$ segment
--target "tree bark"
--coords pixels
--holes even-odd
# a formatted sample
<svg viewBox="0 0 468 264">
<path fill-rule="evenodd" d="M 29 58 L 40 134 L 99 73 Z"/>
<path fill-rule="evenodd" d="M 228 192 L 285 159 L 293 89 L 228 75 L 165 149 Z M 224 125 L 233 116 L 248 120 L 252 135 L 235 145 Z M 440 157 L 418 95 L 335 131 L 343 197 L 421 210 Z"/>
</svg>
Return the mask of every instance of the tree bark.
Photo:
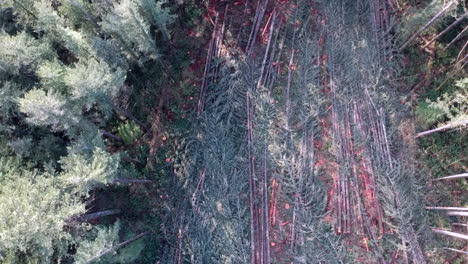
<svg viewBox="0 0 468 264">
<path fill-rule="evenodd" d="M 418 36 L 435 22 L 454 4 L 459 1 L 454 0 L 456 1 L 452 1 L 448 4 L 423 26 L 415 33 L 400 47 L 399 51 L 401 51 L 411 44 L 412 41 Z"/>
<path fill-rule="evenodd" d="M 467 17 L 467 14 L 465 14 L 459 18 L 447 27 L 435 37 L 430 41 L 423 46 L 423 48 L 425 48 L 433 42 L 449 31 L 461 22 Z"/>
<path fill-rule="evenodd" d="M 468 172 L 460 174 L 459 174 L 443 177 L 435 179 L 432 181 L 443 180 L 447 180 L 463 178 L 468 178 Z"/>
<path fill-rule="evenodd" d="M 456 42 L 457 41 L 465 34 L 468 29 L 468 26 L 466 27 L 462 30 L 463 31 L 459 33 L 446 47 L 446 49 Z"/>
<path fill-rule="evenodd" d="M 468 125 L 468 119 L 464 120 L 462 120 L 452 123 L 450 123 L 441 127 L 426 131 L 418 133 L 417 134 L 415 138 L 417 138 L 428 135 L 434 133 L 444 131 L 449 129 L 453 129 L 461 126 L 465 126 Z"/>
<path fill-rule="evenodd" d="M 431 210 L 446 210 L 463 211 L 468 211 L 468 208 L 460 207 L 426 207 L 426 209 Z"/>
<path fill-rule="evenodd" d="M 150 231 L 146 231 L 146 232 L 140 234 L 130 239 L 118 244 L 115 246 L 106 250 L 105 250 L 100 254 L 94 257 L 87 261 L 87 263 L 91 263 L 110 253 L 115 251 L 141 238 L 150 233 Z"/>
<path fill-rule="evenodd" d="M 121 213 L 121 210 L 119 209 L 114 209 L 112 210 L 107 210 L 89 214 L 84 215 L 79 218 L 80 221 L 85 222 L 89 221 L 105 216 L 113 215 Z"/>
<path fill-rule="evenodd" d="M 152 183 L 154 182 L 152 180 L 138 179 L 132 179 L 118 178 L 111 181 L 111 183 L 116 184 L 114 183 L 124 184 L 131 184 L 135 183 L 139 184 Z"/>
<path fill-rule="evenodd" d="M 461 239 L 468 240 L 468 235 L 458 233 L 444 230 L 435 228 L 432 228 L 432 231 L 435 233 L 441 234 L 457 238 Z"/>
<path fill-rule="evenodd" d="M 468 212 L 467 212 L 451 211 L 446 213 L 448 214 L 446 215 L 453 216 L 468 216 Z"/>
<path fill-rule="evenodd" d="M 464 254 L 468 255 L 468 251 L 459 250 L 457 249 L 449 248 L 445 247 L 444 249 L 455 252 Z"/>
<path fill-rule="evenodd" d="M 101 134 L 106 137 L 108 137 L 118 141 L 122 141 L 123 143 L 123 139 L 119 136 L 113 134 L 107 131 L 101 130 Z"/>
</svg>

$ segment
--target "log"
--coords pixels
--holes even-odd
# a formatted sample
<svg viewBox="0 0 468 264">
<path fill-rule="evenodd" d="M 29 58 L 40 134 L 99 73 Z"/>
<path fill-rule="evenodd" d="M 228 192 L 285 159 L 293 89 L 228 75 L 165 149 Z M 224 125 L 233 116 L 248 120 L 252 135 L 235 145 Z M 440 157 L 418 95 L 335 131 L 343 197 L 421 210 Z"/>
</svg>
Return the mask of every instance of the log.
<svg viewBox="0 0 468 264">
<path fill-rule="evenodd" d="M 468 172 L 467 172 L 465 173 L 464 173 L 448 176 L 435 179 L 432 181 L 443 180 L 447 180 L 463 178 L 467 178 L 468 176 Z"/>
<path fill-rule="evenodd" d="M 426 209 L 431 210 L 445 210 L 462 211 L 468 211 L 468 208 L 460 207 L 426 207 Z"/>
<path fill-rule="evenodd" d="M 454 27 L 464 20 L 468 15 L 468 14 L 465 14 L 459 18 L 447 27 L 435 37 L 430 41 L 423 46 L 423 50 L 425 48 L 433 42 L 449 31 Z"/>
<path fill-rule="evenodd" d="M 86 222 L 102 217 L 106 216 L 113 215 L 121 213 L 121 210 L 119 209 L 115 209 L 111 210 L 107 210 L 89 214 L 84 215 L 80 217 L 79 216 L 79 221 Z"/>
<path fill-rule="evenodd" d="M 411 44 L 412 41 L 424 31 L 440 18 L 441 18 L 450 7 L 458 1 L 454 0 L 455 1 L 452 1 L 448 4 L 432 18 L 423 26 L 406 41 L 399 49 L 399 51 L 401 51 Z"/>
<path fill-rule="evenodd" d="M 197 112 L 199 116 L 203 111 L 204 109 L 206 91 L 208 84 L 207 77 L 210 70 L 213 55 L 213 51 L 215 48 L 215 41 L 218 25 L 219 16 L 217 12 L 214 27 L 211 38 L 207 54 L 207 57 L 202 80 L 202 83 L 199 96 L 197 107 Z"/>
<path fill-rule="evenodd" d="M 448 212 L 447 211 L 447 215 L 452 216 L 468 216 L 468 212 L 452 211 Z"/>
<path fill-rule="evenodd" d="M 435 228 L 432 228 L 432 230 L 435 234 L 436 233 L 453 237 L 461 239 L 468 240 L 468 235 L 463 234 L 449 231 Z"/>
<path fill-rule="evenodd" d="M 467 126 L 468 124 L 468 119 L 464 119 L 466 120 L 455 121 L 457 122 L 450 123 L 441 127 L 426 131 L 418 133 L 416 133 L 418 134 L 414 137 L 417 138 L 428 135 L 434 133 L 443 131 L 456 128 L 462 126 Z"/>
<path fill-rule="evenodd" d="M 92 258 L 85 263 L 91 263 L 110 253 L 115 251 L 147 235 L 151 232 L 150 231 L 146 231 L 146 232 L 140 234 L 130 239 L 118 244 L 115 246 L 106 250 L 105 250 L 100 254 Z"/>
<path fill-rule="evenodd" d="M 463 31 L 459 33 L 446 47 L 446 49 L 456 42 L 457 41 L 465 34 L 468 29 L 468 26 L 467 26 L 462 30 Z"/>
<path fill-rule="evenodd" d="M 248 149 L 249 171 L 249 192 L 250 226 L 250 236 L 251 264 L 256 264 L 256 253 L 257 249 L 255 244 L 256 240 L 255 219 L 255 201 L 254 203 L 255 196 L 254 177 L 255 169 L 253 149 L 253 125 L 252 121 L 253 113 L 252 114 L 253 108 L 251 105 L 251 96 L 247 91 L 246 97 L 247 125 L 248 131 L 247 135 L 248 139 Z"/>
<path fill-rule="evenodd" d="M 116 184 L 116 183 L 121 184 L 131 184 L 135 183 L 140 184 L 153 183 L 153 181 L 152 180 L 138 179 L 132 179 L 119 178 L 112 180 L 111 183 Z"/>
<path fill-rule="evenodd" d="M 111 138 L 117 141 L 122 141 L 123 143 L 123 139 L 119 136 L 113 134 L 107 131 L 101 130 L 103 131 L 100 131 L 102 135 L 103 136 Z"/>
<path fill-rule="evenodd" d="M 459 250 L 457 249 L 449 248 L 445 247 L 444 249 L 455 252 L 464 254 L 468 255 L 468 251 Z"/>
</svg>

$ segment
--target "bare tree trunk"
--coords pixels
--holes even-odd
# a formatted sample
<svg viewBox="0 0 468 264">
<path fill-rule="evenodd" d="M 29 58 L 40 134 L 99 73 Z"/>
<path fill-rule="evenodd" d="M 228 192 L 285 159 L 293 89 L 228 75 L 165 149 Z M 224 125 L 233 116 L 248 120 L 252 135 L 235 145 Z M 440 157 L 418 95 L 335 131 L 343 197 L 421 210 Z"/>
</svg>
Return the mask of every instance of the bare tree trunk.
<svg viewBox="0 0 468 264">
<path fill-rule="evenodd" d="M 441 180 L 447 180 L 463 178 L 467 178 L 468 176 L 468 172 L 460 174 L 459 174 L 443 177 L 435 179 L 432 181 Z"/>
<path fill-rule="evenodd" d="M 426 209 L 431 210 L 449 210 L 464 211 L 468 211 L 468 208 L 458 207 L 426 207 Z"/>
<path fill-rule="evenodd" d="M 441 127 L 426 131 L 418 133 L 417 134 L 415 138 L 417 138 L 428 135 L 434 133 L 444 131 L 449 129 L 453 129 L 459 127 L 468 125 L 468 119 L 466 120 L 462 120 L 452 123 L 450 123 Z"/>
<path fill-rule="evenodd" d="M 459 62 L 463 61 L 461 60 L 460 59 L 464 51 L 468 45 L 468 41 L 467 41 L 462 48 L 457 56 L 457 59 L 456 60 L 458 65 L 458 61 Z"/>
<path fill-rule="evenodd" d="M 215 47 L 215 41 L 217 34 L 218 27 L 219 15 L 217 12 L 213 31 L 208 50 L 206 61 L 203 78 L 197 107 L 197 111 L 199 115 L 203 112 L 205 101 L 206 91 L 208 84 L 207 76 L 210 70 L 211 64 L 212 59 Z"/>
<path fill-rule="evenodd" d="M 441 18 L 450 7 L 458 1 L 454 0 L 455 1 L 452 1 L 448 4 L 423 26 L 406 41 L 399 49 L 401 51 L 411 44 L 412 41 L 424 31 L 440 18 Z"/>
<path fill-rule="evenodd" d="M 113 247 L 103 251 L 103 252 L 87 261 L 87 263 L 91 263 L 110 253 L 115 251 L 137 240 L 149 234 L 150 232 L 151 231 L 147 231 L 145 232 L 140 234 L 130 239 L 118 244 L 117 245 Z"/>
<path fill-rule="evenodd" d="M 263 210 L 264 214 L 263 217 L 263 222 L 265 234 L 265 250 L 264 257 L 265 261 L 264 262 L 265 264 L 269 264 L 271 263 L 270 256 L 270 244 L 269 231 L 268 210 L 269 206 L 268 201 L 268 180 L 267 159 L 267 145 L 265 141 L 264 156 L 264 175 L 263 179 L 264 183 L 263 188 L 263 201 L 264 199 Z"/>
<path fill-rule="evenodd" d="M 119 136 L 113 134 L 107 131 L 102 130 L 100 131 L 103 136 L 111 138 L 118 141 L 123 141 L 123 139 Z"/>
<path fill-rule="evenodd" d="M 276 17 L 275 13 L 273 13 L 272 16 L 273 17 L 272 20 L 271 24 L 269 37 L 265 53 L 261 68 L 260 76 L 257 83 L 257 90 L 262 85 L 262 81 L 264 73 L 265 73 L 265 69 L 268 56 L 271 43 L 272 37 L 274 33 L 274 29 Z"/>
<path fill-rule="evenodd" d="M 413 263 L 418 264 L 423 264 L 427 263 L 424 257 L 423 251 L 422 250 L 417 239 L 417 237 L 413 227 L 410 225 L 407 230 L 405 236 L 407 236 L 405 239 L 409 242 L 410 246 L 410 251 L 412 255 Z"/>
<path fill-rule="evenodd" d="M 247 56 L 249 57 L 251 56 L 252 48 L 254 47 L 259 29 L 268 4 L 269 0 L 266 0 L 262 3 L 258 2 L 256 13 L 254 20 L 251 33 L 249 39 L 246 50 Z"/>
<path fill-rule="evenodd" d="M 122 210 L 118 209 L 114 209 L 112 210 L 107 210 L 89 214 L 84 215 L 80 217 L 79 218 L 80 221 L 85 222 L 89 221 L 102 217 L 111 215 L 120 214 Z"/>
<path fill-rule="evenodd" d="M 455 252 L 464 254 L 468 255 L 468 251 L 459 250 L 457 249 L 449 248 L 445 247 L 444 249 Z"/>
<path fill-rule="evenodd" d="M 447 27 L 435 37 L 430 41 L 423 46 L 423 48 L 425 48 L 433 42 L 449 31 L 461 22 L 467 17 L 467 14 L 465 14 L 459 18 Z"/>
<path fill-rule="evenodd" d="M 435 233 L 441 234 L 457 238 L 461 239 L 468 240 L 468 235 L 458 233 L 444 230 L 435 228 L 432 228 L 432 231 Z"/>
<path fill-rule="evenodd" d="M 447 215 L 452 216 L 468 216 L 468 212 L 461 212 L 455 211 L 454 211 L 447 212 Z"/>
<path fill-rule="evenodd" d="M 291 70 L 294 61 L 294 57 L 295 51 L 293 48 L 291 55 L 288 67 L 288 76 L 287 80 L 286 97 L 286 117 L 289 122 L 290 115 L 290 90 L 292 75 L 292 68 Z M 287 123 L 288 127 L 287 127 L 289 130 L 289 123 L 288 121 Z"/>
<path fill-rule="evenodd" d="M 138 184 L 153 183 L 153 181 L 152 180 L 138 179 L 131 179 L 119 178 L 111 181 L 111 183 L 116 184 L 114 183 L 123 184 L 134 184 L 134 183 Z"/>
<path fill-rule="evenodd" d="M 256 264 L 256 244 L 255 246 L 256 241 L 255 236 L 256 238 L 255 223 L 255 198 L 254 194 L 255 190 L 254 185 L 254 171 L 255 169 L 253 153 L 253 133 L 252 114 L 252 110 L 250 94 L 248 92 L 246 95 L 247 105 L 246 109 L 247 113 L 248 143 L 248 149 L 249 171 L 249 194 L 250 216 L 250 226 L 251 260 L 251 264 Z"/>
<path fill-rule="evenodd" d="M 468 29 L 468 26 L 467 26 L 462 30 L 463 31 L 459 33 L 446 47 L 447 48 L 449 47 L 457 41 L 465 34 Z"/>
</svg>

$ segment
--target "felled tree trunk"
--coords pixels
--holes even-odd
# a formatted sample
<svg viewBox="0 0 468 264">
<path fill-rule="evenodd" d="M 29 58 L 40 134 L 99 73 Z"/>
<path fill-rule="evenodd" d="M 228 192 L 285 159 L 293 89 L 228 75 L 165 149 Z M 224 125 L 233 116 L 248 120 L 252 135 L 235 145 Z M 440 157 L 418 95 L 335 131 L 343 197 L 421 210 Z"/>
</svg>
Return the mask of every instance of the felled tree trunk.
<svg viewBox="0 0 468 264">
<path fill-rule="evenodd" d="M 101 217 L 106 216 L 118 214 L 122 211 L 119 209 L 114 209 L 112 210 L 107 210 L 89 214 L 84 215 L 79 218 L 79 220 L 83 222 L 87 222 Z"/>
<path fill-rule="evenodd" d="M 113 179 L 111 183 L 128 184 L 138 183 L 137 184 L 153 183 L 154 182 L 150 180 L 138 179 Z"/>
<path fill-rule="evenodd" d="M 446 5 L 445 7 L 423 26 L 415 33 L 401 46 L 399 50 L 401 51 L 411 44 L 415 38 L 428 28 L 435 22 L 444 15 L 447 10 L 449 10 L 450 7 L 458 1 L 455 0 Z"/>
<path fill-rule="evenodd" d="M 417 138 L 428 135 L 434 133 L 444 131 L 449 129 L 453 129 L 459 127 L 468 125 L 468 120 L 462 120 L 460 121 L 451 123 L 438 128 L 433 129 L 418 133 L 415 138 Z"/>
<path fill-rule="evenodd" d="M 468 235 L 458 233 L 444 230 L 435 228 L 432 228 L 432 231 L 435 233 L 441 234 L 457 238 L 461 239 L 468 240 Z"/>
<path fill-rule="evenodd" d="M 466 173 L 459 174 L 448 176 L 443 177 L 435 179 L 434 180 L 434 181 L 441 180 L 447 180 L 463 178 L 468 178 L 468 172 Z"/>
<path fill-rule="evenodd" d="M 146 231 L 146 232 L 140 234 L 130 239 L 118 244 L 115 246 L 104 251 L 100 254 L 90 259 L 87 263 L 91 263 L 110 253 L 115 251 L 147 235 L 151 232 L 150 231 Z"/>
<path fill-rule="evenodd" d="M 465 19 L 468 15 L 466 14 L 462 16 L 455 21 L 446 28 L 430 41 L 423 46 L 423 48 L 425 48 L 433 42 L 449 31 Z"/>
<path fill-rule="evenodd" d="M 431 210 L 444 210 L 461 211 L 468 211 L 468 208 L 458 207 L 426 207 L 426 209 Z"/>
</svg>

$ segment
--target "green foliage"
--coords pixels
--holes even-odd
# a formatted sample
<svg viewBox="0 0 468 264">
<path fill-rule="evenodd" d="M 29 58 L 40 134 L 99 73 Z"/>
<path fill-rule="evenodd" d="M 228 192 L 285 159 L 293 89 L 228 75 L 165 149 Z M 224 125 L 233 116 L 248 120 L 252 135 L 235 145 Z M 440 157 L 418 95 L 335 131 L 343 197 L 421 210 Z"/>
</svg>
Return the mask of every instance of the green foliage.
<svg viewBox="0 0 468 264">
<path fill-rule="evenodd" d="M 103 130 L 117 131 L 128 144 L 144 134 L 133 121 L 114 129 L 115 122 L 108 122 L 113 115 L 114 102 L 120 103 L 121 89 L 126 81 L 133 88 L 133 80 L 127 80 L 127 72 L 138 72 L 145 61 L 157 57 L 156 38 L 165 37 L 161 44 L 169 39 L 169 25 L 174 19 L 164 1 L 134 0 L 123 0 L 113 5 L 108 1 L 67 0 L 63 1 L 37 0 L 5 0 L 0 3 L 0 203 L 0 263 L 42 263 L 69 262 L 76 245 L 78 264 L 83 249 L 96 252 L 120 242 L 118 225 L 108 228 L 97 227 L 96 236 L 77 220 L 85 211 L 85 206 L 102 206 L 91 201 L 91 196 L 101 198 L 100 193 L 114 188 L 109 186 L 117 176 L 131 179 L 143 174 L 136 166 L 121 167 L 120 152 L 111 154 L 114 139 L 103 140 Z M 135 260 L 144 247 L 143 241 L 139 240 L 119 250 L 119 255 L 109 255 L 98 262 L 104 263 L 129 263 Z M 161 76 L 137 76 L 146 84 L 145 89 L 154 90 L 155 80 Z M 152 217 L 134 218 L 143 227 L 153 224 L 148 222 L 157 218 L 152 211 Z M 135 235 L 131 232 L 120 230 L 122 237 L 126 239 Z M 129 205 L 120 196 L 117 204 L 123 208 Z M 139 155 L 146 156 L 149 149 L 142 146 Z M 142 205 L 130 199 L 134 209 Z M 145 201 L 146 196 L 142 195 L 138 201 Z M 125 196 L 130 191 L 125 188 Z"/>
<path fill-rule="evenodd" d="M 140 239 L 136 241 L 135 241 L 120 249 L 118 251 L 115 255 L 112 255 L 107 258 L 109 260 L 108 261 L 104 263 L 137 263 L 135 262 L 142 252 L 142 251 L 148 247 L 146 247 L 144 239 Z M 122 238 L 123 240 L 130 239 L 136 235 L 137 234 L 135 234 L 131 232 L 127 232 Z"/>
<path fill-rule="evenodd" d="M 167 26 L 173 22 L 176 16 L 169 14 L 169 9 L 161 6 L 167 4 L 167 0 L 155 2 L 154 0 L 139 0 L 135 2 L 137 2 L 140 10 L 150 22 L 153 25 L 157 26 L 167 40 L 170 38 L 169 31 Z"/>
<path fill-rule="evenodd" d="M 77 113 L 73 111 L 71 107 L 67 106 L 66 98 L 52 91 L 47 92 L 38 89 L 34 89 L 25 94 L 23 98 L 19 99 L 19 110 L 27 115 L 27 121 L 34 125 L 51 127 L 50 128 L 55 131 L 60 131 L 67 130 L 77 125 L 80 121 L 81 116 Z"/>
<path fill-rule="evenodd" d="M 2 118 L 2 123 L 12 118 L 13 117 L 18 116 L 18 112 L 16 99 L 21 96 L 23 92 L 20 87 L 18 87 L 15 83 L 9 82 L 0 83 L 0 115 Z"/>
<path fill-rule="evenodd" d="M 441 10 L 444 5 L 443 1 L 437 0 L 431 0 L 422 10 L 414 6 L 407 10 L 407 14 L 403 18 L 401 23 L 401 27 L 399 31 L 399 36 L 402 41 L 406 40 L 422 26 L 426 23 L 435 15 Z"/>
<path fill-rule="evenodd" d="M 130 121 L 120 125 L 117 128 L 118 134 L 123 140 L 125 144 L 129 144 L 140 138 L 143 133 L 138 125 L 133 121 Z"/>
<path fill-rule="evenodd" d="M 13 37 L 9 35 L 2 30 L 0 33 L 0 74 L 5 73 L 18 74 L 23 67 L 27 67 L 30 70 L 35 70 L 42 61 L 53 57 L 53 51 L 49 44 L 35 39 L 31 36 L 24 32 L 19 33 Z"/>
<path fill-rule="evenodd" d="M 114 248 L 119 242 L 119 232 L 121 232 L 121 222 L 117 221 L 111 227 L 96 227 L 87 238 L 79 243 L 76 254 L 74 255 L 75 263 L 80 264 L 91 263 L 90 260 L 94 263 L 132 263 L 137 258 L 144 247 L 144 240 L 138 240 L 117 251 L 113 251 L 98 259 L 93 260 L 95 257 L 110 249 Z M 127 232 L 125 238 L 129 239 L 135 235 Z M 96 233 L 93 236 L 92 233 Z"/>
<path fill-rule="evenodd" d="M 129 0 L 122 0 L 120 4 L 115 4 L 114 8 L 103 20 L 101 24 L 104 31 L 108 32 L 112 36 L 119 41 L 123 49 L 128 52 L 126 56 L 132 56 L 138 60 L 140 56 L 135 53 L 132 49 L 133 45 L 137 50 L 137 52 L 141 52 L 144 58 L 155 59 L 157 53 L 156 44 L 151 35 L 150 26 L 149 22 L 144 18 L 137 1 Z"/>
<path fill-rule="evenodd" d="M 31 172 L 11 171 L 8 173 L 1 173 L 0 178 L 0 256 L 9 251 L 16 252 L 21 252 L 33 258 L 37 257 L 41 259 L 41 263 L 46 263 L 50 261 L 50 257 L 58 250 L 61 251 L 66 250 L 67 241 L 71 239 L 70 235 L 64 230 L 67 219 L 84 212 L 84 204 L 80 201 L 80 197 L 72 195 L 64 191 L 62 182 L 49 173 L 41 174 L 37 172 Z"/>
<path fill-rule="evenodd" d="M 440 109 L 436 108 L 434 108 L 429 100 L 419 103 L 416 108 L 415 113 L 416 114 L 418 119 L 424 124 L 428 125 L 433 124 L 442 118 L 444 114 Z"/>
<path fill-rule="evenodd" d="M 111 154 L 99 148 L 95 148 L 91 155 L 71 153 L 60 160 L 61 167 L 63 171 L 60 177 L 63 177 L 63 181 L 69 185 L 75 186 L 80 189 L 85 195 L 90 190 L 97 186 L 105 185 L 114 179 L 118 173 L 119 169 L 119 160 L 120 158 L 118 154 Z"/>
<path fill-rule="evenodd" d="M 64 78 L 66 68 L 58 61 L 44 61 L 38 68 L 36 72 L 40 80 L 42 86 L 46 88 L 46 90 L 55 92 L 61 94 L 66 94 L 67 89 L 66 84 Z"/>
<path fill-rule="evenodd" d="M 109 227 L 97 227 L 95 230 L 97 233 L 93 240 L 85 240 L 79 243 L 77 251 L 74 256 L 76 263 L 84 264 L 87 263 L 96 256 L 97 256 L 106 250 L 112 248 L 119 240 L 120 223 L 118 220 L 113 226 Z M 101 258 L 95 263 L 103 263 Z M 115 255 L 115 252 L 110 253 Z"/>
<path fill-rule="evenodd" d="M 458 121 L 468 120 L 468 78 L 464 78 L 455 83 L 456 88 L 450 93 L 446 93 L 439 97 L 434 102 L 428 99 L 424 102 L 418 105 L 416 109 L 416 114 L 420 120 L 427 124 L 433 124 L 438 121 L 448 120 L 447 123 L 454 123 Z"/>
<path fill-rule="evenodd" d="M 112 113 L 111 99 L 115 97 L 125 81 L 125 73 L 119 69 L 112 71 L 106 63 L 97 61 L 91 59 L 91 60 L 84 62 L 81 61 L 72 68 L 67 69 L 64 78 L 65 83 L 71 88 L 69 100 L 78 105 L 78 108 L 88 111 L 94 106 L 97 105 L 107 118 Z"/>
</svg>

